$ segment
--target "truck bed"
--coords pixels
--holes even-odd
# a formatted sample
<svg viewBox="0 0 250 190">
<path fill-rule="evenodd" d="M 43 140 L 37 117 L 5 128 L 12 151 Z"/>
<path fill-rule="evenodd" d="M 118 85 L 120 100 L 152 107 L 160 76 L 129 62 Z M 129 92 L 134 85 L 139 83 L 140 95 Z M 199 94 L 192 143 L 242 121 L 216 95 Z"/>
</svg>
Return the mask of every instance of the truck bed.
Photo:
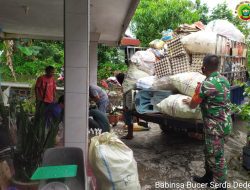
<svg viewBox="0 0 250 190">
<path fill-rule="evenodd" d="M 160 113 L 141 114 L 137 113 L 139 112 L 133 111 L 133 116 L 134 116 L 143 120 L 147 122 L 150 122 L 159 124 L 161 129 L 165 132 L 170 131 L 168 130 L 183 131 L 188 131 L 202 132 L 203 130 L 203 122 L 202 120 L 192 119 L 188 119 L 178 118 L 172 117 L 168 115 Z"/>
</svg>

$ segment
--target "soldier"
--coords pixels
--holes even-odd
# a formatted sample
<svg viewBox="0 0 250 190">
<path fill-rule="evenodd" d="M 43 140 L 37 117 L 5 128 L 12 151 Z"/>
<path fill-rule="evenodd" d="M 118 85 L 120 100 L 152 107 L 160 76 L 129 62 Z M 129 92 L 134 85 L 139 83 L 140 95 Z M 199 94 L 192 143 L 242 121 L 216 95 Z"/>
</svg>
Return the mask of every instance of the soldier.
<svg viewBox="0 0 250 190">
<path fill-rule="evenodd" d="M 201 109 L 203 117 L 204 124 L 205 142 L 205 164 L 206 174 L 202 177 L 194 176 L 194 181 L 201 183 L 207 183 L 208 186 L 211 186 L 211 182 L 214 180 L 212 186 L 217 188 L 219 190 L 227 189 L 226 185 L 227 173 L 227 168 L 226 161 L 224 155 L 224 148 L 225 138 L 230 134 L 232 126 L 232 122 L 230 110 L 230 85 L 227 79 L 221 75 L 218 71 L 219 67 L 219 58 L 215 55 L 209 55 L 204 58 L 203 63 L 202 70 L 203 74 L 207 77 L 204 82 L 198 85 L 192 98 L 183 100 L 183 102 L 187 104 L 192 109 L 196 108 L 200 104 Z"/>
</svg>

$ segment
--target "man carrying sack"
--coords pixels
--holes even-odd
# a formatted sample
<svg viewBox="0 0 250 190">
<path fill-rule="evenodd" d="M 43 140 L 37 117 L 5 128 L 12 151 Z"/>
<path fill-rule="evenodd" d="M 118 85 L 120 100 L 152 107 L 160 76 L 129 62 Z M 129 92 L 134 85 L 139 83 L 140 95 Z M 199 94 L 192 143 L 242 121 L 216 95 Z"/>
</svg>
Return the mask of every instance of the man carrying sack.
<svg viewBox="0 0 250 190">
<path fill-rule="evenodd" d="M 192 109 L 196 108 L 200 104 L 201 109 L 204 123 L 205 141 L 205 165 L 206 173 L 203 177 L 199 177 L 195 176 L 194 181 L 201 183 L 207 183 L 208 186 L 212 186 L 217 188 L 217 190 L 224 190 L 228 188 L 226 183 L 227 177 L 227 166 L 224 154 L 224 148 L 225 138 L 230 134 L 232 127 L 232 122 L 230 110 L 230 85 L 227 79 L 219 74 L 219 58 L 215 55 L 209 55 L 204 58 L 203 63 L 202 70 L 203 74 L 207 77 L 204 82 L 198 85 L 192 99 L 186 99 L 182 101 L 187 104 Z M 211 182 L 214 180 L 213 185 Z"/>
</svg>

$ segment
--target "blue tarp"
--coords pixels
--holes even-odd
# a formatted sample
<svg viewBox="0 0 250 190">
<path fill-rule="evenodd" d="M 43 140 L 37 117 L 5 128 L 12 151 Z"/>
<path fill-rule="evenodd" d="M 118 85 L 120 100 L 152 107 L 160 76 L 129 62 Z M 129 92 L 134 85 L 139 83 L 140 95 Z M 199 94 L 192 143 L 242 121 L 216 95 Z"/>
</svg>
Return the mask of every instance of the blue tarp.
<svg viewBox="0 0 250 190">
<path fill-rule="evenodd" d="M 141 114 L 148 113 L 155 113 L 159 112 L 155 107 L 155 105 L 159 103 L 163 100 L 169 96 L 173 94 L 172 91 L 166 90 L 141 90 L 136 94 L 135 103 L 136 111 Z"/>
</svg>

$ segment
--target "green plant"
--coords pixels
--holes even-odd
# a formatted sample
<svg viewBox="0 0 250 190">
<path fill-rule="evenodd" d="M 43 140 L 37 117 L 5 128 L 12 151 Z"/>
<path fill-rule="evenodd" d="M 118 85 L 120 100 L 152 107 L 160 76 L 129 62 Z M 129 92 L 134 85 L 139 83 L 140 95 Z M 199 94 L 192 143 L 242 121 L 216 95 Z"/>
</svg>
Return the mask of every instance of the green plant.
<svg viewBox="0 0 250 190">
<path fill-rule="evenodd" d="M 4 106 L 4 104 L 2 99 L 2 95 L 0 92 L 0 142 L 5 144 L 2 144 L 0 144 L 0 146 L 6 146 L 7 144 L 4 143 L 7 143 L 10 141 L 11 141 L 11 136 L 9 128 L 9 111 L 8 107 Z M 5 139 L 1 139 L 1 138 L 3 138 Z"/>
<path fill-rule="evenodd" d="M 22 104 L 24 111 L 26 111 L 29 115 L 33 115 L 35 112 L 35 105 L 36 101 L 34 99 L 28 98 L 30 99 L 25 99 Z"/>
<path fill-rule="evenodd" d="M 57 134 L 60 121 L 56 120 L 52 120 L 48 121 L 45 116 L 45 110 L 42 106 L 36 113 L 34 117 L 30 117 L 23 107 L 22 102 L 17 105 L 11 105 L 16 111 L 17 136 L 17 149 L 14 155 L 15 179 L 24 182 L 29 182 L 30 178 L 35 170 L 41 163 L 43 154 L 46 149 L 54 146 L 55 142 L 55 138 Z"/>
<path fill-rule="evenodd" d="M 13 81 L 14 79 L 11 71 L 12 67 L 18 82 L 28 82 L 35 79 L 40 75 L 44 73 L 44 70 L 46 66 L 50 65 L 54 66 L 59 73 L 61 68 L 64 63 L 64 43 L 55 41 L 34 40 L 22 39 L 12 40 L 12 48 L 6 48 L 6 44 L 4 41 L 0 41 L 0 61 L 1 69 L 0 71 L 2 75 L 4 81 Z M 10 50 L 7 57 L 6 49 L 10 49 Z"/>
<path fill-rule="evenodd" d="M 118 64 L 108 62 L 107 63 L 101 64 L 99 65 L 98 70 L 98 79 L 99 81 L 103 79 L 107 79 L 108 77 L 113 76 L 115 71 L 116 71 L 124 73 L 126 72 L 128 68 L 126 64 L 122 63 L 116 63 Z"/>
<path fill-rule="evenodd" d="M 28 113 L 30 115 L 34 115 L 35 113 L 35 111 L 36 107 L 35 109 L 36 102 L 35 91 L 35 87 L 36 81 L 32 81 L 31 89 L 30 92 L 31 92 L 29 97 L 28 98 L 23 100 L 22 104 L 24 111 Z"/>
<path fill-rule="evenodd" d="M 116 47 L 111 47 L 100 44 L 98 47 L 98 80 L 106 79 L 109 77 L 114 75 L 114 72 L 126 72 L 127 70 L 127 65 L 124 63 L 125 59 L 124 55 L 124 51 L 123 51 Z"/>
<path fill-rule="evenodd" d="M 233 106 L 233 111 L 239 115 L 242 120 L 247 122 L 248 125 L 245 127 L 248 129 L 247 140 L 247 145 L 249 145 L 250 147 L 250 85 L 249 87 L 247 83 L 240 83 L 242 84 L 240 85 L 245 87 L 244 95 L 247 99 L 247 101 L 243 104 L 238 106 L 236 105 Z"/>
<path fill-rule="evenodd" d="M 167 29 L 175 29 L 181 24 L 187 23 L 190 24 L 201 19 L 201 11 L 196 9 L 195 5 L 192 1 L 188 0 L 159 0 L 155 1 L 149 0 L 141 0 L 139 5 L 133 18 L 131 27 L 132 31 L 141 42 L 142 47 L 147 47 L 149 42 L 155 39 L 161 38 L 160 32 Z M 200 3 L 197 7 L 201 8 Z M 206 10 L 202 8 L 204 12 Z"/>
</svg>

